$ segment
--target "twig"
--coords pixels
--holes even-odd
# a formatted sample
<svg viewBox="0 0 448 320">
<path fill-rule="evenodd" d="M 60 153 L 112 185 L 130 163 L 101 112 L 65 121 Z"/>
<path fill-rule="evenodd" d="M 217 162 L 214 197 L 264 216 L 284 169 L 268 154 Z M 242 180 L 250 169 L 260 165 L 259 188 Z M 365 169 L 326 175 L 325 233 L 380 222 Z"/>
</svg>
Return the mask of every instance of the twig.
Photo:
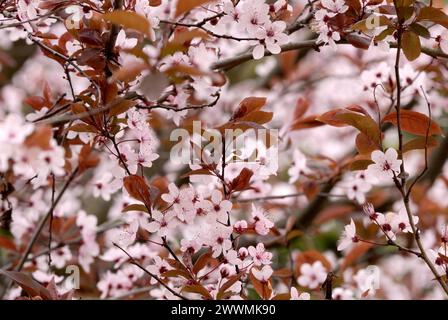
<svg viewBox="0 0 448 320">
<path fill-rule="evenodd" d="M 28 257 L 31 252 L 33 247 L 39 236 L 45 224 L 49 217 L 52 213 L 64 194 L 67 189 L 76 176 L 79 168 L 75 168 L 75 169 L 70 176 L 55 199 L 50 208 L 43 218 L 42 218 L 32 236 L 15 270 L 17 271 L 21 271 Z"/>
<path fill-rule="evenodd" d="M 131 263 L 138 267 L 139 268 L 147 274 L 154 278 L 157 282 L 163 286 L 170 292 L 174 295 L 184 300 L 189 300 L 189 299 L 175 291 L 166 284 L 157 276 L 150 272 L 140 264 L 125 250 L 117 244 L 115 243 L 112 244 L 126 254 L 129 258 Z"/>
<path fill-rule="evenodd" d="M 234 202 L 241 203 L 249 202 L 266 201 L 280 199 L 290 198 L 304 196 L 307 194 L 300 192 L 298 193 L 297 193 L 282 195 L 260 197 L 251 198 L 239 199 Z M 319 193 L 316 195 L 323 197 L 329 197 L 346 198 L 346 196 L 345 195 L 341 195 L 328 193 Z"/>
</svg>

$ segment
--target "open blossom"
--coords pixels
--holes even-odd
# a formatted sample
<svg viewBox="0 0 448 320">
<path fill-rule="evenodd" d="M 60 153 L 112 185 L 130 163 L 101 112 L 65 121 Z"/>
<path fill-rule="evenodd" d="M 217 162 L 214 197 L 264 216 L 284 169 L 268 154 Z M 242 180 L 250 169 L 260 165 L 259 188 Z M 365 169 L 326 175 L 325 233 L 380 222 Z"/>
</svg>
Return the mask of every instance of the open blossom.
<svg viewBox="0 0 448 320">
<path fill-rule="evenodd" d="M 378 213 L 378 215 L 376 219 L 376 223 L 378 224 L 381 229 L 381 231 L 385 234 L 388 239 L 395 240 L 396 236 L 395 232 L 396 232 L 393 227 L 396 214 L 392 212 L 389 212 L 385 214 Z"/>
<path fill-rule="evenodd" d="M 332 28 L 325 25 L 320 28 L 318 38 L 316 42 L 319 43 L 328 44 L 332 49 L 336 50 L 337 48 L 336 42 L 340 40 L 341 39 L 340 34 L 339 32 L 332 29 Z"/>
<path fill-rule="evenodd" d="M 248 251 L 253 260 L 255 266 L 268 265 L 272 263 L 271 261 L 273 254 L 265 250 L 265 247 L 263 243 L 259 243 L 256 247 L 252 246 L 248 247 Z"/>
<path fill-rule="evenodd" d="M 157 255 L 154 259 L 153 264 L 150 265 L 145 268 L 154 275 L 160 277 L 166 272 L 173 269 L 167 261 L 158 256 Z M 151 278 L 151 284 L 156 284 L 157 282 L 156 278 Z"/>
<path fill-rule="evenodd" d="M 241 10 L 242 13 L 240 22 L 243 28 L 247 30 L 249 34 L 253 35 L 264 25 L 270 21 L 268 13 L 269 13 L 269 5 L 263 0 L 255 0 L 251 1 L 247 1 L 243 3 Z"/>
<path fill-rule="evenodd" d="M 269 266 L 265 265 L 261 270 L 256 268 L 252 268 L 251 271 L 255 278 L 261 282 L 264 283 L 268 282 L 271 277 L 273 273 L 273 269 Z"/>
<path fill-rule="evenodd" d="M 348 7 L 343 0 L 321 0 L 321 2 L 322 6 L 328 10 L 333 13 L 343 13 L 347 11 L 348 9 Z"/>
<path fill-rule="evenodd" d="M 377 150 L 373 151 L 371 155 L 372 160 L 375 163 L 368 166 L 367 171 L 371 176 L 376 177 L 383 179 L 392 178 L 398 174 L 400 170 L 401 160 L 398 160 L 398 154 L 396 150 L 392 148 L 388 148 L 384 154 L 382 151 Z"/>
<path fill-rule="evenodd" d="M 406 208 L 402 207 L 399 211 L 398 214 L 394 215 L 392 222 L 393 225 L 395 230 L 400 231 L 406 233 L 410 232 L 411 233 L 413 232 L 409 219 Z M 411 215 L 414 226 L 418 223 L 419 219 L 419 217 L 415 215 Z"/>
<path fill-rule="evenodd" d="M 169 231 L 177 226 L 177 221 L 175 218 L 175 214 L 172 210 L 165 213 L 163 213 L 157 210 L 152 210 L 152 217 L 153 221 L 144 226 L 143 226 L 148 232 L 153 233 L 157 233 L 161 238 L 167 235 Z"/>
<path fill-rule="evenodd" d="M 284 33 L 283 33 L 286 28 L 286 23 L 282 21 L 278 21 L 268 24 L 256 31 L 256 36 L 260 43 L 254 47 L 253 54 L 254 59 L 261 59 L 265 54 L 265 47 L 271 54 L 279 54 L 281 51 L 281 46 L 289 42 L 289 37 Z"/>
<path fill-rule="evenodd" d="M 252 216 L 254 223 L 255 230 L 258 234 L 263 235 L 267 235 L 272 227 L 274 226 L 274 223 L 268 219 L 262 211 L 254 205 L 252 205 Z"/>
<path fill-rule="evenodd" d="M 351 221 L 349 225 L 345 226 L 344 231 L 343 237 L 340 239 L 339 244 L 337 248 L 338 251 L 344 250 L 352 244 L 358 242 L 359 240 L 358 236 L 356 234 L 356 227 L 352 218 Z"/>
<path fill-rule="evenodd" d="M 228 214 L 232 208 L 232 203 L 228 200 L 223 200 L 222 194 L 221 191 L 215 190 L 213 190 L 211 196 L 211 204 L 212 202 L 211 208 L 212 206 L 211 211 L 216 217 L 218 221 L 225 222 L 227 221 Z"/>
<path fill-rule="evenodd" d="M 308 263 L 304 263 L 300 268 L 301 275 L 298 279 L 298 283 L 302 286 L 306 287 L 310 289 L 315 289 L 324 282 L 327 276 L 327 272 L 326 272 L 325 268 L 320 261 L 315 261 L 312 265 Z"/>
<path fill-rule="evenodd" d="M 339 287 L 333 290 L 332 297 L 335 300 L 353 300 L 354 298 L 354 293 L 352 290 Z"/>
<path fill-rule="evenodd" d="M 290 293 L 291 297 L 290 300 L 310 300 L 310 294 L 306 292 L 299 293 L 296 287 L 291 287 Z"/>
<path fill-rule="evenodd" d="M 349 199 L 357 201 L 359 204 L 363 204 L 367 198 L 365 196 L 367 192 L 371 190 L 372 186 L 368 181 L 366 181 L 365 175 L 364 171 L 353 176 L 348 176 L 341 184 Z"/>
<path fill-rule="evenodd" d="M 232 242 L 230 240 L 230 234 L 232 233 L 232 229 L 233 228 L 222 225 L 218 224 L 216 228 L 215 229 L 210 231 L 211 232 L 210 239 L 210 244 L 212 247 L 213 257 L 217 257 L 229 250 L 232 246 Z"/>
</svg>

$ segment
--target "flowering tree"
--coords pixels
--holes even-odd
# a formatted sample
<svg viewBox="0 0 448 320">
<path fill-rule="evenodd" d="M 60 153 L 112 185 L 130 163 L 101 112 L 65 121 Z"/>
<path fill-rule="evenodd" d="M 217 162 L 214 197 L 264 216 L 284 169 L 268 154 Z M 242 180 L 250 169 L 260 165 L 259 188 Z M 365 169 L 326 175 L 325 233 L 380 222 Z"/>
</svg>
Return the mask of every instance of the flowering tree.
<svg viewBox="0 0 448 320">
<path fill-rule="evenodd" d="M 440 1 L 390 0 L 172 0 L 1 0 L 0 5 L 0 143 L 0 224 L 1 296 L 5 299 L 27 298 L 56 299 L 88 298 L 151 299 L 410 299 L 447 298 L 448 294 L 448 210 L 448 138 L 444 136 L 447 108 L 448 18 Z"/>
</svg>

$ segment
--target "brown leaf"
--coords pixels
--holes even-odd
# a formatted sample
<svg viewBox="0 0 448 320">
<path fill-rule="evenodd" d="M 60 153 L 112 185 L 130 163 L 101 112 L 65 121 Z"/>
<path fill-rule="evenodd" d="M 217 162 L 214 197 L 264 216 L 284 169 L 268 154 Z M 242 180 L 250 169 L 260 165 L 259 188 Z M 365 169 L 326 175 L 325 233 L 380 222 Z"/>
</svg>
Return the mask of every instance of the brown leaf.
<svg viewBox="0 0 448 320">
<path fill-rule="evenodd" d="M 145 17 L 138 14 L 136 12 L 119 10 L 115 10 L 115 11 L 107 13 L 103 15 L 103 19 L 110 22 L 118 25 L 122 25 L 126 29 L 132 29 L 138 31 L 147 36 L 150 37 L 150 30 L 151 26 L 149 21 Z"/>
<path fill-rule="evenodd" d="M 213 300 L 213 298 L 207 289 L 201 285 L 197 284 L 193 285 L 187 285 L 183 287 L 182 292 L 186 292 L 195 293 L 199 294 L 207 300 Z"/>
<path fill-rule="evenodd" d="M 357 151 L 361 154 L 369 154 L 369 155 L 375 150 L 379 149 L 379 146 L 366 135 L 364 133 L 360 132 L 356 137 L 356 147 Z"/>
<path fill-rule="evenodd" d="M 364 242 L 358 242 L 347 254 L 344 259 L 341 268 L 341 270 L 345 270 L 346 268 L 352 264 L 359 258 L 363 255 L 373 247 L 373 244 Z"/>
<path fill-rule="evenodd" d="M 304 129 L 308 129 L 318 127 L 324 125 L 324 123 L 320 121 L 316 120 L 317 115 L 311 115 L 306 117 L 297 119 L 292 123 L 290 127 L 290 131 L 295 131 Z"/>
<path fill-rule="evenodd" d="M 145 180 L 141 177 L 136 175 L 131 175 L 124 178 L 124 186 L 130 196 L 144 203 L 146 207 L 151 207 L 151 198 L 148 185 L 147 185 Z"/>
<path fill-rule="evenodd" d="M 36 129 L 34 133 L 28 137 L 27 138 L 25 142 L 25 145 L 29 147 L 35 147 L 39 148 L 43 150 L 51 150 L 51 146 L 50 143 L 53 133 L 52 134 L 52 129 L 50 126 L 44 125 L 45 126 L 40 126 Z"/>
<path fill-rule="evenodd" d="M 253 171 L 247 168 L 243 168 L 237 177 L 234 178 L 231 183 L 231 191 L 239 191 L 246 190 L 250 185 L 250 180 L 253 175 Z"/>
<path fill-rule="evenodd" d="M 48 289 L 43 286 L 36 281 L 28 275 L 22 272 L 11 271 L 7 271 L 0 269 L 0 273 L 9 278 L 15 282 L 31 297 L 40 297 L 44 300 L 52 300 L 52 297 Z"/>
<path fill-rule="evenodd" d="M 446 28 L 448 28 L 448 16 L 441 10 L 443 9 L 439 9 L 432 7 L 425 7 L 420 10 L 420 11 L 417 16 L 417 21 L 431 21 L 441 25 L 445 27 Z"/>
<path fill-rule="evenodd" d="M 100 47 L 104 45 L 103 40 L 99 31 L 91 29 L 86 28 L 79 31 L 78 35 L 80 42 L 81 42 L 90 46 Z"/>
<path fill-rule="evenodd" d="M 129 83 L 130 82 L 134 81 L 147 67 L 146 63 L 138 62 L 131 62 L 133 63 L 129 63 L 121 68 L 114 72 L 110 80 L 112 82 L 117 81 L 121 81 Z"/>
<path fill-rule="evenodd" d="M 96 167 L 98 164 L 100 160 L 99 156 L 95 153 L 90 145 L 86 144 L 82 148 L 80 152 L 78 160 L 80 173 L 90 168 Z"/>
<path fill-rule="evenodd" d="M 12 239 L 2 235 L 0 235 L 0 248 L 1 248 L 12 251 L 16 251 L 17 249 L 15 244 L 13 240 Z"/>
<path fill-rule="evenodd" d="M 425 145 L 428 149 L 431 148 L 435 147 L 438 145 L 438 141 L 432 137 L 428 137 L 428 139 L 425 138 L 427 137 L 418 137 L 416 138 L 411 140 L 407 142 L 403 145 L 403 153 L 405 153 L 414 150 L 425 149 Z"/>
<path fill-rule="evenodd" d="M 402 130 L 417 135 L 422 136 L 426 136 L 430 120 L 427 116 L 421 113 L 415 111 L 407 110 L 400 110 L 400 123 Z M 436 135 L 442 135 L 443 132 L 439 125 L 433 120 L 431 120 L 431 125 L 429 129 L 428 136 Z M 385 116 L 383 121 L 393 123 L 391 124 L 397 125 L 397 116 L 396 111 Z"/>
<path fill-rule="evenodd" d="M 216 259 L 212 258 L 212 253 L 209 249 L 208 251 L 204 253 L 198 258 L 194 264 L 193 268 L 193 272 L 196 274 L 206 266 L 207 266 L 208 263 L 215 260 Z"/>
<path fill-rule="evenodd" d="M 403 33 L 402 40 L 402 48 L 404 53 L 406 57 L 409 61 L 412 61 L 416 59 L 420 56 L 421 52 L 421 45 L 419 36 L 415 33 L 410 31 L 407 31 Z"/>
<path fill-rule="evenodd" d="M 139 211 L 144 212 L 148 212 L 147 208 L 143 205 L 139 204 L 131 204 L 127 206 L 122 210 L 122 212 Z"/>
<path fill-rule="evenodd" d="M 262 299 L 266 300 L 270 299 L 270 298 L 272 294 L 272 287 L 270 281 L 269 281 L 265 283 L 260 281 L 254 276 L 252 272 L 249 272 L 249 278 L 254 288 L 257 293 Z"/>
<path fill-rule="evenodd" d="M 347 126 L 346 122 L 342 121 L 342 120 L 337 118 L 338 114 L 340 114 L 341 113 L 343 109 L 335 109 L 327 112 L 317 117 L 316 116 L 316 121 L 322 122 L 322 123 L 337 127 L 340 127 Z"/>
<path fill-rule="evenodd" d="M 332 205 L 325 209 L 320 212 L 319 213 L 315 219 L 314 222 L 315 225 L 321 225 L 324 223 L 335 219 L 344 217 L 353 212 L 356 208 L 351 205 Z"/>
<path fill-rule="evenodd" d="M 195 8 L 200 6 L 208 2 L 210 2 L 210 0 L 178 0 L 176 8 L 175 18 L 176 18 L 186 13 L 187 13 Z"/>
<path fill-rule="evenodd" d="M 335 116 L 347 124 L 354 127 L 367 136 L 374 142 L 379 146 L 381 143 L 381 133 L 378 124 L 369 116 L 353 112 L 343 112 Z"/>
<path fill-rule="evenodd" d="M 109 109 L 109 116 L 111 117 L 116 116 L 122 114 L 126 112 L 131 108 L 137 105 L 138 103 L 137 101 L 127 100 L 121 100 L 119 101 L 113 105 L 113 107 Z"/>
<path fill-rule="evenodd" d="M 35 110 L 39 111 L 40 110 L 44 107 L 48 107 L 47 101 L 42 97 L 38 96 L 31 96 L 23 100 L 24 103 L 30 106 Z"/>
<path fill-rule="evenodd" d="M 217 295 L 217 299 L 220 300 L 224 295 L 228 289 L 241 279 L 241 278 L 245 273 L 243 272 L 241 272 L 239 273 L 229 277 L 227 281 L 221 286 Z"/>
</svg>

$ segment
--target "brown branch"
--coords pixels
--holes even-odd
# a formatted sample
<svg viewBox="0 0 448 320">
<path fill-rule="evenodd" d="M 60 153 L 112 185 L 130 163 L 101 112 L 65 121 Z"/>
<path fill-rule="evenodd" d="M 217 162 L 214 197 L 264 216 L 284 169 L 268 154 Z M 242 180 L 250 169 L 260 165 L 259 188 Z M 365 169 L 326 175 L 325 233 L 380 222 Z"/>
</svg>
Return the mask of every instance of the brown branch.
<svg viewBox="0 0 448 320">
<path fill-rule="evenodd" d="M 231 58 L 225 59 L 216 63 L 212 65 L 211 70 L 222 70 L 226 71 L 231 69 L 241 64 L 253 59 L 252 52 L 247 52 Z M 316 40 L 308 40 L 304 41 L 294 42 L 281 46 L 281 52 L 287 52 L 287 51 L 304 49 L 308 48 L 312 48 L 316 50 L 325 45 L 322 43 L 317 45 Z M 443 58 L 448 59 L 448 54 L 446 54 L 440 50 L 422 47 L 421 52 L 425 54 L 434 58 Z M 395 42 L 388 43 L 393 48 L 397 48 L 397 43 Z M 265 56 L 269 56 L 273 54 L 266 52 Z M 343 41 L 337 43 L 340 44 L 348 44 Z"/>
<path fill-rule="evenodd" d="M 113 56 L 113 52 L 119 32 L 120 32 L 121 28 L 118 24 L 113 24 L 111 30 L 109 38 L 106 44 L 105 50 L 105 54 L 106 60 L 112 60 Z M 115 0 L 114 2 L 113 11 L 118 10 L 122 8 L 123 6 L 123 0 Z M 106 61 L 106 66 L 105 71 L 106 77 L 110 77 L 112 75 L 112 71 L 109 68 L 107 63 Z"/>
</svg>

